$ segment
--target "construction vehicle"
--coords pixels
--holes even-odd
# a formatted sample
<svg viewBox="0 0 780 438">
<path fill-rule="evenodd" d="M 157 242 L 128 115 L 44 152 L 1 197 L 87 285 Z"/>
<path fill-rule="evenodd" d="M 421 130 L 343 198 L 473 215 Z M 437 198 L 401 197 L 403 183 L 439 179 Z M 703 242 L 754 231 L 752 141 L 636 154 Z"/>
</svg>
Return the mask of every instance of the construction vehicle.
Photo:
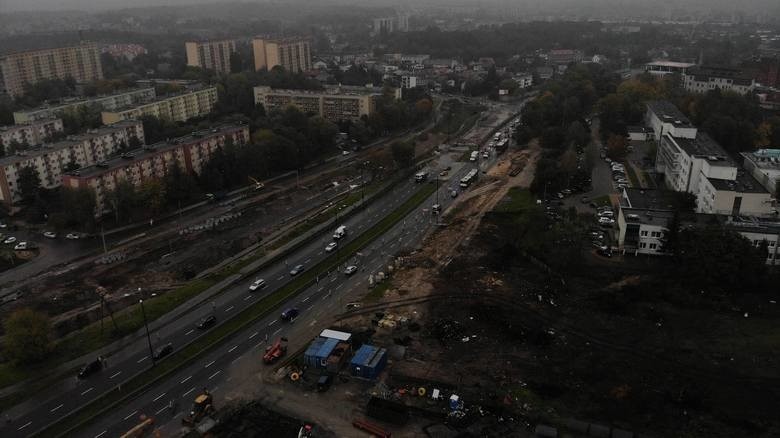
<svg viewBox="0 0 780 438">
<path fill-rule="evenodd" d="M 287 338 L 282 337 L 277 339 L 273 344 L 267 347 L 263 359 L 264 363 L 271 364 L 275 362 L 286 354 L 287 350 Z"/>
<path fill-rule="evenodd" d="M 249 179 L 255 184 L 254 189 L 254 190 L 258 191 L 264 188 L 264 184 L 260 182 L 256 179 L 251 176 L 248 176 Z"/>
<path fill-rule="evenodd" d="M 205 417 L 214 413 L 215 411 L 213 404 L 213 396 L 205 388 L 202 393 L 195 398 L 192 408 L 189 414 L 182 418 L 182 424 L 186 426 L 193 426 L 201 421 Z"/>
<path fill-rule="evenodd" d="M 120 438 L 134 438 L 143 437 L 147 432 L 153 428 L 154 424 L 154 417 L 147 417 L 144 415 L 140 415 L 141 422 L 132 428 L 127 432 L 121 435 Z"/>
</svg>

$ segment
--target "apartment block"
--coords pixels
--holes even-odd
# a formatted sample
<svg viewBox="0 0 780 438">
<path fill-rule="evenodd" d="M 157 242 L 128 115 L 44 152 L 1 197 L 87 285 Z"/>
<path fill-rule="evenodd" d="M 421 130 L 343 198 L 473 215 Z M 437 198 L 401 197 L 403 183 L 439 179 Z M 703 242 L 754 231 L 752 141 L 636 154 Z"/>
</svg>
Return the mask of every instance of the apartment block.
<svg viewBox="0 0 780 438">
<path fill-rule="evenodd" d="M 187 136 L 146 146 L 93 164 L 62 175 L 62 186 L 73 188 L 90 188 L 95 192 L 97 204 L 96 216 L 104 215 L 110 208 L 106 201 L 108 194 L 123 180 L 138 186 L 145 180 L 162 178 L 176 165 L 185 172 L 198 174 L 213 152 L 229 139 L 235 144 L 246 144 L 249 138 L 249 130 L 247 125 L 229 125 L 207 130 L 199 131 Z"/>
<path fill-rule="evenodd" d="M 232 55 L 236 50 L 236 40 L 222 40 L 220 41 L 200 41 L 186 42 L 185 46 L 188 66 L 198 67 L 211 70 L 222 73 L 231 73 L 231 67 L 230 60 Z"/>
<path fill-rule="evenodd" d="M 254 87 L 255 104 L 262 104 L 267 111 L 282 110 L 289 106 L 294 106 L 303 112 L 317 114 L 328 120 L 335 122 L 345 120 L 358 120 L 363 116 L 368 116 L 376 110 L 376 100 L 382 96 L 382 90 L 378 88 L 356 87 L 348 87 L 344 86 L 330 87 L 320 91 L 306 90 L 274 89 L 267 86 Z M 400 98 L 400 89 L 396 89 L 396 98 Z"/>
<path fill-rule="evenodd" d="M 61 119 L 51 119 L 47 120 L 42 120 L 27 124 L 6 126 L 0 127 L 0 146 L 5 150 L 11 145 L 15 143 L 26 147 L 37 145 L 43 143 L 53 135 L 63 131 L 63 123 Z"/>
<path fill-rule="evenodd" d="M 658 140 L 665 134 L 669 134 L 675 137 L 692 139 L 696 137 L 698 130 L 690 121 L 686 116 L 682 114 L 676 106 L 667 101 L 651 101 L 646 104 L 647 108 L 645 116 L 645 124 L 652 129 L 654 138 Z"/>
<path fill-rule="evenodd" d="M 16 152 L 16 154 L 0 158 L 0 201 L 11 206 L 21 198 L 18 192 L 18 182 L 19 172 L 26 167 L 30 167 L 36 171 L 41 182 L 41 186 L 48 189 L 58 187 L 61 182 L 61 177 L 67 167 L 71 165 L 81 167 L 92 165 L 104 160 L 130 144 L 132 137 L 143 142 L 144 135 L 142 122 L 137 121 L 125 121 L 112 126 L 91 130 L 84 134 L 69 137 L 62 141 Z"/>
<path fill-rule="evenodd" d="M 14 112 L 14 120 L 16 124 L 24 124 L 53 118 L 68 112 L 76 111 L 83 107 L 95 107 L 103 110 L 110 111 L 149 100 L 154 99 L 156 95 L 154 86 L 129 90 L 118 93 L 85 99 L 76 99 L 64 102 L 54 105 L 47 105 L 28 110 Z"/>
<path fill-rule="evenodd" d="M 149 102 L 145 102 L 108 111 L 103 111 L 101 115 L 103 124 L 110 125 L 125 120 L 137 119 L 143 116 L 153 116 L 164 119 L 181 122 L 194 118 L 204 116 L 211 113 L 217 100 L 217 88 L 212 86 L 198 89 L 194 88 L 175 95 L 162 97 Z"/>
<path fill-rule="evenodd" d="M 304 72 L 312 70 L 312 65 L 310 49 L 310 41 L 305 38 L 296 38 L 276 39 L 256 38 L 252 41 L 255 70 L 267 69 L 270 70 L 277 66 L 281 66 L 286 70 L 293 73 Z"/>
<path fill-rule="evenodd" d="M 741 70 L 727 67 L 702 66 L 689 68 L 683 76 L 684 86 L 687 91 L 697 93 L 705 93 L 711 90 L 719 89 L 725 91 L 735 92 L 741 95 L 745 95 L 753 90 L 755 86 L 754 79 L 744 74 Z"/>
<path fill-rule="evenodd" d="M 33 84 L 45 79 L 64 79 L 69 77 L 80 83 L 92 81 L 103 78 L 103 74 L 99 56 L 100 52 L 94 43 L 85 43 L 73 46 L 21 52 L 0 56 L 0 92 L 4 92 L 13 97 L 24 94 L 24 87 L 26 83 Z"/>
<path fill-rule="evenodd" d="M 741 154 L 744 160 L 742 165 L 750 175 L 754 178 L 771 194 L 776 198 L 780 193 L 780 149 L 760 149 L 754 152 L 746 152 Z"/>
</svg>

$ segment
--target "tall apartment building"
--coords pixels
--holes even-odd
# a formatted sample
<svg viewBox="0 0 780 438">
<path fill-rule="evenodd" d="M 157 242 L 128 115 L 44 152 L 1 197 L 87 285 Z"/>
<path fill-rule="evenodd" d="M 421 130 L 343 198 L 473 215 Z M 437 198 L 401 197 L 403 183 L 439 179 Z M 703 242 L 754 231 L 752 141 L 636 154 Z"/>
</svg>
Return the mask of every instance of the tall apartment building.
<svg viewBox="0 0 780 438">
<path fill-rule="evenodd" d="M 683 76 L 684 86 L 687 91 L 697 93 L 705 93 L 711 90 L 719 89 L 725 91 L 729 91 L 744 95 L 750 92 L 754 89 L 755 85 L 754 79 L 746 75 L 741 70 L 727 67 L 702 66 L 698 67 L 689 68 Z"/>
<path fill-rule="evenodd" d="M 198 67 L 212 70 L 222 73 L 231 73 L 231 67 L 230 61 L 232 53 L 236 51 L 236 40 L 222 40 L 220 41 L 208 41 L 186 42 L 185 46 L 188 66 Z"/>
<path fill-rule="evenodd" d="M 74 46 L 28 51 L 0 56 L 0 92 L 4 91 L 10 96 L 15 97 L 23 94 L 25 83 L 33 84 L 45 79 L 64 79 L 70 77 L 77 82 L 87 82 L 103 78 L 103 74 L 98 49 L 94 43 L 84 43 Z"/>
<path fill-rule="evenodd" d="M 20 145 L 31 146 L 37 145 L 42 143 L 55 134 L 63 131 L 63 123 L 61 119 L 49 119 L 47 120 L 42 120 L 27 124 L 6 126 L 0 127 L 0 147 L 7 151 L 7 147 L 15 143 Z"/>
<path fill-rule="evenodd" d="M 86 99 L 73 100 L 55 105 L 47 105 L 32 109 L 14 112 L 14 121 L 18 124 L 32 123 L 36 121 L 44 120 L 59 116 L 65 113 L 76 111 L 83 107 L 95 107 L 109 111 L 141 102 L 153 99 L 157 96 L 154 87 L 147 87 L 129 90 L 114 94 L 94 97 Z"/>
<path fill-rule="evenodd" d="M 260 70 L 265 68 L 270 70 L 276 66 L 281 66 L 286 70 L 293 73 L 303 72 L 312 70 L 312 65 L 310 49 L 310 41 L 305 38 L 296 38 L 274 39 L 256 38 L 252 41 L 255 66 L 255 70 Z"/>
<path fill-rule="evenodd" d="M 700 213 L 729 215 L 768 216 L 772 214 L 772 199 L 770 194 L 749 174 L 738 168 L 736 162 L 711 138 L 706 134 L 697 130 L 674 106 L 667 102 L 649 102 L 646 118 L 659 139 L 656 160 L 656 171 L 663 174 L 666 187 L 674 191 L 692 193 L 696 198 L 696 211 Z"/>
<path fill-rule="evenodd" d="M 330 87 L 320 91 L 304 90 L 276 89 L 266 86 L 254 87 L 255 104 L 262 104 L 267 111 L 282 110 L 289 106 L 295 106 L 303 112 L 317 114 L 328 120 L 336 122 L 346 120 L 358 120 L 363 116 L 368 116 L 376 110 L 376 100 L 382 96 L 382 90 L 378 88 L 354 87 Z M 396 98 L 400 98 L 400 89 L 396 89 Z"/>
<path fill-rule="evenodd" d="M 90 188 L 95 192 L 97 204 L 96 209 L 96 216 L 104 215 L 110 207 L 106 202 L 106 196 L 123 180 L 138 186 L 145 180 L 163 178 L 173 166 L 177 166 L 185 172 L 199 174 L 203 166 L 216 149 L 224 145 L 227 139 L 231 139 L 234 144 L 245 144 L 249 138 L 249 128 L 245 125 L 230 125 L 197 132 L 187 136 L 146 146 L 68 173 L 62 176 L 62 186 L 72 188 Z"/>
<path fill-rule="evenodd" d="M 18 188 L 19 171 L 29 166 L 36 171 L 41 182 L 41 186 L 48 189 L 59 187 L 64 170 L 72 164 L 81 167 L 92 165 L 104 160 L 130 144 L 133 137 L 143 142 L 144 135 L 142 122 L 137 121 L 127 121 L 111 126 L 89 131 L 85 134 L 69 137 L 63 141 L 17 152 L 17 154 L 0 158 L 0 201 L 9 206 L 20 199 Z"/>
<path fill-rule="evenodd" d="M 149 115 L 173 121 L 184 121 L 209 114 L 213 109 L 218 97 L 216 86 L 197 89 L 191 89 L 175 95 L 162 97 L 149 102 L 145 102 L 108 111 L 103 111 L 101 115 L 103 124 L 109 125 L 121 121 L 135 119 Z"/>
</svg>

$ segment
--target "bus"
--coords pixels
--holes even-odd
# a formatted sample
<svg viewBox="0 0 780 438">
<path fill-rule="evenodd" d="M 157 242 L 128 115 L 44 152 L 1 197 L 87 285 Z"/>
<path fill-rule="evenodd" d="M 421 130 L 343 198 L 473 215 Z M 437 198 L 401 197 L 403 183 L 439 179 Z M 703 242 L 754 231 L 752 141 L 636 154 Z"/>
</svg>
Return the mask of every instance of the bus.
<svg viewBox="0 0 780 438">
<path fill-rule="evenodd" d="M 469 186 L 477 174 L 478 170 L 477 169 L 473 169 L 463 177 L 460 181 L 460 187 L 465 188 Z"/>
</svg>

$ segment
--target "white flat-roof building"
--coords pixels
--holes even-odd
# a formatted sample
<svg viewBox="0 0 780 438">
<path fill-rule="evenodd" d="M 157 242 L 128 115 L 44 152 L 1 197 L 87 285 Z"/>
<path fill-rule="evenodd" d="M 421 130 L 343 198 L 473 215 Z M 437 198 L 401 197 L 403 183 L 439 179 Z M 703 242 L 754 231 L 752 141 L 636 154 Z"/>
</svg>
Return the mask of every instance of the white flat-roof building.
<svg viewBox="0 0 780 438">
<path fill-rule="evenodd" d="M 746 152 L 741 154 L 744 159 L 743 166 L 760 184 L 776 198 L 780 192 L 780 149 L 760 149 L 754 152 Z"/>
<path fill-rule="evenodd" d="M 684 75 L 683 81 L 685 89 L 690 92 L 697 93 L 705 93 L 711 90 L 718 89 L 744 95 L 752 91 L 755 86 L 755 81 L 740 70 L 726 67 L 713 67 L 697 67 L 689 69 Z"/>
<path fill-rule="evenodd" d="M 684 62 L 664 61 L 654 61 L 645 64 L 645 71 L 651 74 L 661 76 L 669 74 L 685 74 L 688 69 L 693 67 L 697 64 Z"/>
</svg>

